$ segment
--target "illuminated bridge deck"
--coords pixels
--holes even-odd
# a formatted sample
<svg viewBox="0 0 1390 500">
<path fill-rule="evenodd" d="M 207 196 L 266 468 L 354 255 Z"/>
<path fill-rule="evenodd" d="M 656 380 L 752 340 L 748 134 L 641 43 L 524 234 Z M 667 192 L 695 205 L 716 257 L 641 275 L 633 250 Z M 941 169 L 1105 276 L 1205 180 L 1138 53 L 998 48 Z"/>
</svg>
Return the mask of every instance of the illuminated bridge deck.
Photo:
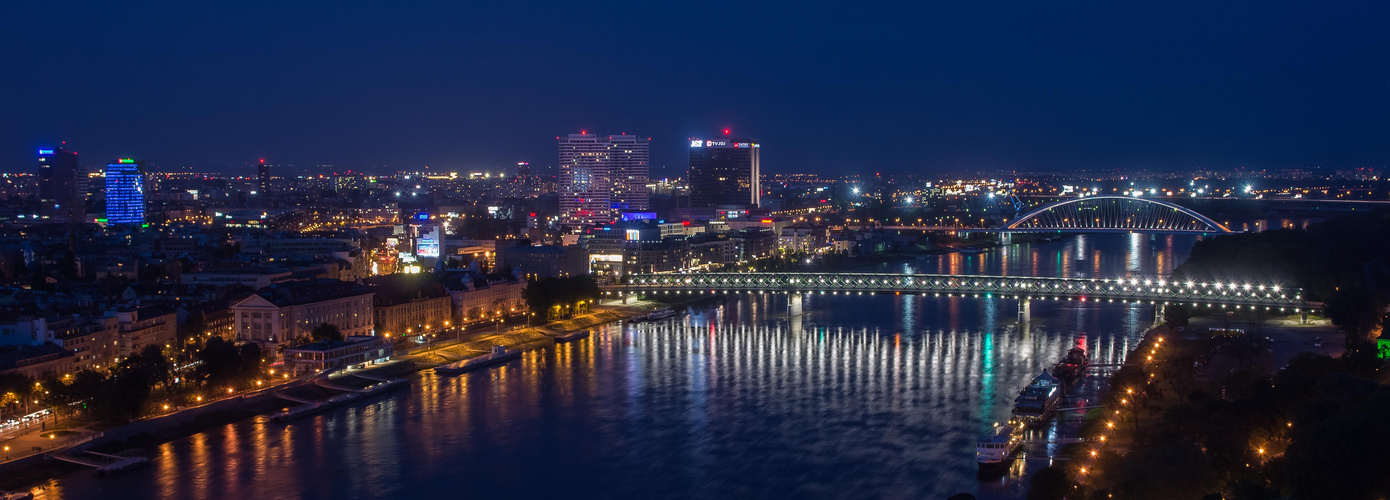
<svg viewBox="0 0 1390 500">
<path fill-rule="evenodd" d="M 1161 279 L 1118 279 L 875 273 L 754 273 L 638 274 L 630 276 L 627 283 L 605 286 L 610 293 L 637 292 L 762 292 L 832 294 L 845 293 L 900 293 L 1005 297 L 1025 299 L 1044 299 L 1115 300 L 1170 304 L 1236 305 L 1295 311 L 1308 307 L 1301 296 L 1301 290 L 1272 285 L 1241 283 L 1172 282 Z"/>
</svg>

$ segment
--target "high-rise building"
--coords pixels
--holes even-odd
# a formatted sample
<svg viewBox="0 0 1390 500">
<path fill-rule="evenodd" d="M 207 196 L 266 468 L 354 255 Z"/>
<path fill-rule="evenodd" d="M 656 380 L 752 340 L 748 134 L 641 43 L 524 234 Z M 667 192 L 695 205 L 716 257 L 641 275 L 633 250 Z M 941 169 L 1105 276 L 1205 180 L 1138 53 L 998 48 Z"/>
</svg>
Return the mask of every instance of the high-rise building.
<svg viewBox="0 0 1390 500">
<path fill-rule="evenodd" d="M 649 172 L 649 139 L 628 135 L 598 136 L 583 132 L 558 139 L 559 149 L 559 200 L 562 223 L 572 225 L 591 224 L 614 221 L 622 210 L 647 210 L 649 203 L 649 195 L 646 188 Z"/>
<path fill-rule="evenodd" d="M 530 167 L 528 162 L 517 162 L 516 167 L 516 174 L 518 177 L 525 178 L 530 175 Z"/>
<path fill-rule="evenodd" d="M 113 225 L 142 224 L 144 220 L 145 210 L 143 186 L 144 181 L 140 166 L 134 159 L 125 158 L 108 164 L 105 171 L 106 224 Z"/>
<path fill-rule="evenodd" d="M 760 144 L 751 140 L 728 139 L 726 130 L 725 137 L 717 139 L 691 138 L 689 148 L 690 207 L 709 207 L 735 205 L 745 205 L 755 207 L 760 206 Z"/>
<path fill-rule="evenodd" d="M 260 193 L 264 194 L 269 192 L 270 184 L 270 166 L 266 164 L 264 159 L 260 159 L 258 166 L 258 189 Z"/>
<path fill-rule="evenodd" d="M 79 222 L 85 219 L 85 190 L 82 184 L 82 172 L 78 165 L 77 154 L 60 148 L 38 150 L 39 160 L 39 194 L 42 215 L 49 220 L 68 222 Z"/>
</svg>

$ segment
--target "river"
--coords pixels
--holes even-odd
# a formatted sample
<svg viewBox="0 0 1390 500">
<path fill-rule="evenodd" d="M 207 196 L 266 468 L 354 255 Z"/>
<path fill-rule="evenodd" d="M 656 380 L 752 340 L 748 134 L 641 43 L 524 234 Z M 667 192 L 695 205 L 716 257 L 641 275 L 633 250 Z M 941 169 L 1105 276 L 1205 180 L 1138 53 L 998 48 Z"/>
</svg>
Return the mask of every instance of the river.
<svg viewBox="0 0 1390 500">
<path fill-rule="evenodd" d="M 787 317 L 784 296 L 739 294 L 661 322 L 605 325 L 584 341 L 526 352 L 521 362 L 457 378 L 418 373 L 409 389 L 286 424 L 257 420 L 234 423 L 150 449 L 151 467 L 108 479 L 82 471 L 49 482 L 35 497 L 57 499 L 154 498 L 202 499 L 544 497 L 647 498 L 942 498 L 962 491 L 1000 500 L 1024 497 L 1027 476 L 1047 461 L 1030 460 L 997 479 L 979 481 L 973 459 L 975 440 L 996 421 L 1005 419 L 1016 391 L 1075 344 L 1089 348 L 1093 363 L 1117 363 L 1154 319 L 1149 305 L 1034 301 L 1029 329 L 1019 331 L 1013 299 L 921 297 L 912 295 L 808 296 L 804 316 Z M 1165 275 L 1188 254 L 1196 236 L 1116 235 L 1069 236 L 1055 242 L 1013 245 L 974 255 L 954 254 L 884 265 L 883 272 L 1111 277 Z M 1093 397 L 1104 377 L 1094 377 L 1083 396 Z M 1030 455 L 1047 455 L 1048 445 L 1030 446 Z M 1038 433 L 1039 441 L 1061 431 L 1053 426 Z"/>
</svg>

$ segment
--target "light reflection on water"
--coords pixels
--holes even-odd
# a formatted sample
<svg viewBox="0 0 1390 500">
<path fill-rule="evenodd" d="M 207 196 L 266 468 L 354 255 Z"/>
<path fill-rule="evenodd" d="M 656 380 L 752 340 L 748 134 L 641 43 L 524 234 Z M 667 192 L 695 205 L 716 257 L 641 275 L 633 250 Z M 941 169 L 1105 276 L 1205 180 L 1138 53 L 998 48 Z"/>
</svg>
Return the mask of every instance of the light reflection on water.
<svg viewBox="0 0 1390 500">
<path fill-rule="evenodd" d="M 1089 349 L 1094 363 L 1117 363 L 1153 319 L 1149 306 L 1034 301 L 1031 329 L 1017 329 L 1014 300 L 904 296 L 808 296 L 803 316 L 787 317 L 784 295 L 742 295 L 663 322 L 605 326 L 588 339 L 525 353 L 521 361 L 481 373 L 449 378 L 421 372 L 407 390 L 287 424 L 245 420 L 152 449 L 152 467 L 113 478 L 98 478 L 84 471 L 54 481 L 39 498 L 186 498 L 190 499 L 444 497 L 491 495 L 511 497 L 698 498 L 725 497 L 938 498 L 971 491 L 984 498 L 1022 498 L 1026 469 L 987 483 L 975 479 L 974 442 L 993 422 L 1007 419 L 1010 402 L 1020 388 L 1078 342 Z M 1182 260 L 1191 237 L 1144 237 L 1137 246 L 1126 234 L 1012 247 L 970 256 L 955 255 L 909 262 L 919 272 L 1066 275 L 1081 266 L 1074 257 L 1091 251 L 1085 272 L 1124 273 L 1137 261 L 1147 274 Z"/>
</svg>

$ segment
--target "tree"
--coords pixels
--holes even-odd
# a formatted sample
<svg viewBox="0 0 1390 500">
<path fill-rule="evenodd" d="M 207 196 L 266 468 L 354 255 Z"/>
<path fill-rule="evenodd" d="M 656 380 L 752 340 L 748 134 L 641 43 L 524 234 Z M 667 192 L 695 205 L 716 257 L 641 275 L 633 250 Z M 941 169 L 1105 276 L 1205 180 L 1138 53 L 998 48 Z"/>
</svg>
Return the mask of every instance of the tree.
<svg viewBox="0 0 1390 500">
<path fill-rule="evenodd" d="M 344 337 L 340 329 L 335 325 L 323 323 L 314 328 L 311 333 L 312 338 L 318 341 L 343 341 Z"/>
<path fill-rule="evenodd" d="M 167 384 L 170 380 L 170 375 L 174 366 L 165 355 L 160 347 L 155 345 L 147 345 L 142 350 L 140 356 L 140 368 L 146 372 L 152 382 L 159 384 Z"/>
<path fill-rule="evenodd" d="M 1065 471 L 1056 467 L 1048 466 L 1036 472 L 1030 481 L 1026 499 L 1031 500 L 1062 500 L 1070 490 L 1071 482 Z"/>
</svg>

